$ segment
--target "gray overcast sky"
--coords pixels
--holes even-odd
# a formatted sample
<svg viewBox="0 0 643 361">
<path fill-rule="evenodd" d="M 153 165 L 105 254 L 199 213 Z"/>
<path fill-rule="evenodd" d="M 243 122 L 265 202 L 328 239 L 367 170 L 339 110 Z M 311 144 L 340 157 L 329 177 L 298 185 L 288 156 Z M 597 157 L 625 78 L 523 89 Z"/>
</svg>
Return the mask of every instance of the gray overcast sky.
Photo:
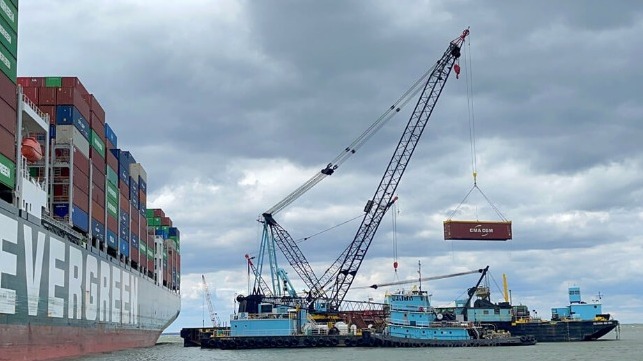
<svg viewBox="0 0 643 361">
<path fill-rule="evenodd" d="M 22 76 L 77 75 L 102 104 L 122 149 L 130 150 L 148 172 L 148 207 L 163 207 L 182 231 L 183 310 L 168 332 L 203 324 L 203 295 L 199 275 L 206 274 L 221 319 L 228 320 L 235 293 L 248 293 L 244 253 L 258 253 L 261 230 L 256 218 L 322 168 L 367 127 L 439 58 L 450 42 L 468 26 L 472 27 L 461 79 L 450 78 L 398 189 L 397 228 L 392 227 L 392 215 L 385 216 L 354 286 L 393 280 L 393 237 L 398 239 L 399 279 L 415 277 L 417 261 L 422 261 L 424 275 L 438 275 L 489 266 L 497 282 L 506 272 L 514 302 L 523 302 L 547 319 L 550 308 L 567 304 L 567 286 L 579 285 L 587 302 L 601 292 L 605 310 L 625 323 L 643 322 L 643 240 L 640 231 L 643 215 L 643 126 L 643 71 L 639 63 L 643 50 L 643 3 L 631 1 L 253 1 L 46 0 L 20 3 L 18 75 Z M 297 240 L 359 215 L 367 199 L 373 195 L 411 111 L 405 109 L 332 176 L 275 217 Z M 473 101 L 478 185 L 513 224 L 514 239 L 506 242 L 443 241 L 442 223 L 473 186 L 467 101 Z M 304 253 L 319 272 L 330 265 L 353 237 L 360 223 L 353 222 L 300 244 Z M 458 297 L 476 281 L 474 276 L 430 283 L 435 304 L 445 304 Z M 498 217 L 476 192 L 454 218 L 465 219 Z M 382 300 L 384 291 L 354 290 L 347 298 Z M 474 94 L 468 99 L 466 71 Z"/>
</svg>

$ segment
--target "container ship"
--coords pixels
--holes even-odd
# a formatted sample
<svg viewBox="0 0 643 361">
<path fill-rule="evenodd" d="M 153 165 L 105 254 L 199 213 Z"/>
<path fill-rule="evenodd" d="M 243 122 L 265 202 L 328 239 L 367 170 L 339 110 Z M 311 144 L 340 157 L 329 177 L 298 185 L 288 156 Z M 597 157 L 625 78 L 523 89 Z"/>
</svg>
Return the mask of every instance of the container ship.
<svg viewBox="0 0 643 361">
<path fill-rule="evenodd" d="M 47 360 L 154 345 L 163 330 L 175 320 L 180 311 L 180 233 L 161 209 L 146 209 L 147 175 L 143 165 L 135 161 L 133 154 L 119 147 L 116 133 L 106 121 L 106 115 L 97 98 L 75 77 L 16 77 L 18 1 L 0 0 L 0 154 L 0 360 Z"/>
</svg>

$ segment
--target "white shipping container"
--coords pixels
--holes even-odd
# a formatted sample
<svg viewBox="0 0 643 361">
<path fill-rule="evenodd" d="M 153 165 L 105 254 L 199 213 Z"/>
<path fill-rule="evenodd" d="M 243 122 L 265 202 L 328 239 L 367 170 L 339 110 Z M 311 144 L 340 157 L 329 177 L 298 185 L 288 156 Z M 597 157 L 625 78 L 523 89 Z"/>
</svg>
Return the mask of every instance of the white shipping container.
<svg viewBox="0 0 643 361">
<path fill-rule="evenodd" d="M 90 146 L 89 142 L 77 128 L 73 125 L 56 125 L 56 142 L 60 144 L 72 144 L 87 158 L 89 158 L 90 154 L 89 150 Z"/>
<path fill-rule="evenodd" d="M 147 175 L 145 170 L 140 163 L 134 163 L 130 165 L 130 170 L 129 168 L 130 176 L 137 182 L 139 181 L 138 180 L 139 175 L 141 179 L 146 183 L 147 183 Z"/>
</svg>

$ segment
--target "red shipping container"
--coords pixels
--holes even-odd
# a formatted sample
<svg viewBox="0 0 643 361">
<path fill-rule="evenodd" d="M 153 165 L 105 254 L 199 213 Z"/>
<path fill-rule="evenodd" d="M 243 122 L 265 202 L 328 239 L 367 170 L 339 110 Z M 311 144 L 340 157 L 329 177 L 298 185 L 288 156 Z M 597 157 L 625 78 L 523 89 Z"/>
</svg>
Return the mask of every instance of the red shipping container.
<svg viewBox="0 0 643 361">
<path fill-rule="evenodd" d="M 13 162 L 16 163 L 16 152 L 15 135 L 11 133 L 7 130 L 4 127 L 0 126 L 0 153 Z"/>
<path fill-rule="evenodd" d="M 105 160 L 102 155 L 97 152 L 94 148 L 95 147 L 90 147 L 90 158 L 92 163 L 104 172 L 105 166 L 106 165 Z"/>
<path fill-rule="evenodd" d="M 62 87 L 66 87 L 78 89 L 81 95 L 81 96 L 85 96 L 89 94 L 85 87 L 77 77 L 62 77 L 61 82 Z"/>
<path fill-rule="evenodd" d="M 104 123 L 100 123 L 102 122 L 96 120 L 94 112 L 90 112 L 90 126 L 103 142 L 104 143 L 108 142 L 105 136 L 105 128 Z"/>
<path fill-rule="evenodd" d="M 95 164 L 93 164 L 91 165 L 93 170 L 92 169 L 93 174 L 99 174 L 103 176 L 104 177 L 106 177 L 106 174 L 105 167 L 102 167 L 102 168 Z"/>
<path fill-rule="evenodd" d="M 23 88 L 23 93 L 29 100 L 35 104 L 39 104 L 38 89 L 37 87 L 30 87 L 26 88 Z"/>
<path fill-rule="evenodd" d="M 120 197 L 120 203 L 121 207 L 127 207 L 127 210 L 129 210 L 129 201 L 121 192 Z"/>
<path fill-rule="evenodd" d="M 74 178 L 79 177 L 83 177 L 87 179 L 87 182 L 89 186 L 89 176 L 83 168 L 82 166 L 82 162 L 77 163 L 75 162 L 73 169 L 74 174 Z M 68 173 L 68 169 L 66 168 L 62 168 L 61 175 L 63 174 L 67 174 Z M 75 178 L 73 182 L 76 182 Z"/>
<path fill-rule="evenodd" d="M 118 220 L 108 214 L 107 217 L 107 229 L 116 234 L 118 234 Z"/>
<path fill-rule="evenodd" d="M 170 218 L 171 217 L 161 217 L 161 225 L 164 226 L 168 226 L 172 227 L 172 222 Z"/>
<path fill-rule="evenodd" d="M 56 106 L 40 105 L 37 107 L 43 112 L 49 115 L 50 123 L 51 124 L 55 124 L 56 120 Z"/>
<path fill-rule="evenodd" d="M 106 176 L 94 165 L 92 165 L 92 181 L 95 186 L 99 189 L 104 192 L 105 190 L 105 186 Z"/>
<path fill-rule="evenodd" d="M 16 110 L 7 104 L 8 103 L 0 98 L 0 126 L 4 127 L 8 132 L 12 134 L 16 134 L 17 122 L 17 115 Z"/>
<path fill-rule="evenodd" d="M 474 240 L 505 241 L 512 238 L 511 221 L 503 221 L 499 222 L 487 221 L 455 221 L 449 220 L 444 222 L 444 240 Z"/>
<path fill-rule="evenodd" d="M 99 223 L 104 224 L 105 213 L 105 209 L 101 205 L 94 201 L 92 201 L 92 208 L 91 212 L 92 214 L 92 218 L 98 221 Z"/>
<path fill-rule="evenodd" d="M 104 191 L 100 189 L 95 185 L 94 184 L 92 191 L 92 200 L 102 207 L 105 207 L 105 195 Z"/>
<path fill-rule="evenodd" d="M 139 237 L 141 233 L 139 227 L 140 229 L 140 225 L 136 225 L 136 227 L 132 228 L 130 228 L 132 233 L 133 234 L 140 238 L 141 237 Z"/>
<path fill-rule="evenodd" d="M 129 188 L 119 177 L 119 190 L 123 198 L 121 199 L 125 199 L 126 202 L 129 201 Z"/>
<path fill-rule="evenodd" d="M 38 90 L 38 101 L 37 105 L 54 105 L 58 104 L 56 102 L 57 88 L 39 87 Z"/>
<path fill-rule="evenodd" d="M 153 209 L 153 216 L 156 217 L 165 217 L 165 215 L 162 209 Z"/>
<path fill-rule="evenodd" d="M 146 194 L 143 192 L 139 190 L 139 203 L 142 205 L 146 205 Z"/>
<path fill-rule="evenodd" d="M 117 159 L 109 149 L 106 149 L 106 161 L 107 165 L 111 167 L 114 172 L 118 174 L 118 161 Z"/>
<path fill-rule="evenodd" d="M 53 187 L 53 193 L 56 198 L 61 197 L 64 195 L 64 190 L 66 186 L 61 184 L 54 184 Z M 57 200 L 54 202 L 57 202 L 58 198 Z"/>
<path fill-rule="evenodd" d="M 17 89 L 16 84 L 13 83 L 8 77 L 4 76 L 0 76 L 0 98 L 4 100 L 11 106 L 14 111 L 17 109 Z"/>
<path fill-rule="evenodd" d="M 74 166 L 79 168 L 84 174 L 89 175 L 89 159 L 84 156 L 82 152 L 80 152 L 74 145 L 73 150 L 74 151 L 73 158 L 73 162 Z"/>
<path fill-rule="evenodd" d="M 85 212 L 89 212 L 89 197 L 87 193 L 75 186 L 74 185 L 73 194 L 73 204 L 78 207 Z"/>
<path fill-rule="evenodd" d="M 78 187 L 82 190 L 88 193 L 89 191 L 89 177 L 82 172 L 79 168 L 75 167 L 74 166 L 74 170 L 73 179 L 72 180 L 74 185 Z"/>
<path fill-rule="evenodd" d="M 17 77 L 17 84 L 18 84 L 24 87 L 44 87 L 45 85 L 45 78 L 43 77 Z"/>
<path fill-rule="evenodd" d="M 82 98 L 81 91 L 76 88 L 63 87 L 61 88 L 57 88 L 56 100 L 58 105 L 72 105 L 76 107 L 85 120 L 89 121 L 90 115 L 89 104 Z"/>
<path fill-rule="evenodd" d="M 131 247 L 130 252 L 130 259 L 134 262 L 139 263 L 139 250 L 133 247 Z"/>
<path fill-rule="evenodd" d="M 94 120 L 94 119 L 104 125 L 105 119 L 105 112 L 100 104 L 93 94 L 87 94 L 82 96 L 89 105 L 91 113 L 93 113 L 93 116 L 89 116 Z"/>
</svg>

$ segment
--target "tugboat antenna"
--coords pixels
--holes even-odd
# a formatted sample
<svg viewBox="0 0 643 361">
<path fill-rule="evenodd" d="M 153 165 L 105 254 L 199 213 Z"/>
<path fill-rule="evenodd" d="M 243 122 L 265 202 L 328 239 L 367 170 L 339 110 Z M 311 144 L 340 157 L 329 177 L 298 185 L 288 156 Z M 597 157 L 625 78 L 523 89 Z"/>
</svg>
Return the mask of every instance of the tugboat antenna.
<svg viewBox="0 0 643 361">
<path fill-rule="evenodd" d="M 418 260 L 418 274 L 419 290 L 421 294 L 422 289 L 422 285 L 421 270 L 421 262 L 422 261 Z"/>
</svg>

